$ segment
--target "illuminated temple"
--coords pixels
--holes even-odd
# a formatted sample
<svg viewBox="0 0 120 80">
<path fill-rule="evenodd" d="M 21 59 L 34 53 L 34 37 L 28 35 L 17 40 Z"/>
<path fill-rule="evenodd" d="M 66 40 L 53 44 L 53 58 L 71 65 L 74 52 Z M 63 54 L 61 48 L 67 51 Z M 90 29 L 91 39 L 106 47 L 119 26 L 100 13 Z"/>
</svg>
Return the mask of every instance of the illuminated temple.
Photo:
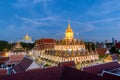
<svg viewBox="0 0 120 80">
<path fill-rule="evenodd" d="M 89 65 L 96 64 L 99 58 L 98 59 L 98 55 L 97 52 L 92 50 L 92 48 L 89 50 L 85 48 L 85 43 L 81 40 L 75 39 L 74 37 L 74 33 L 70 25 L 70 23 L 69 23 L 65 33 L 65 38 L 61 40 L 57 40 L 48 38 L 42 38 L 36 41 L 36 42 L 33 52 L 34 59 L 38 60 L 39 61 L 43 61 L 50 65 L 54 66 L 59 64 L 61 62 L 70 61 L 74 61 L 77 67 L 78 66 L 80 66 L 78 67 L 83 66 L 81 67 Z"/>
<path fill-rule="evenodd" d="M 33 43 L 32 38 L 27 34 L 26 34 L 22 41 L 22 42 L 27 43 Z"/>
</svg>

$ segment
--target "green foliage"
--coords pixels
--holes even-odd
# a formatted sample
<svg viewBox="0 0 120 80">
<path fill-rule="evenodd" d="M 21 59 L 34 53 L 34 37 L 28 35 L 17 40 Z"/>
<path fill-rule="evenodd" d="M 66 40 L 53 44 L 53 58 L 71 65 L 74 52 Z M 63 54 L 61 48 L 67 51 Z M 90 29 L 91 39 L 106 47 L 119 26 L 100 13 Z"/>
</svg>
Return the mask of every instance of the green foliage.
<svg viewBox="0 0 120 80">
<path fill-rule="evenodd" d="M 118 53 L 118 49 L 117 51 L 116 47 L 112 47 L 110 51 L 112 53 Z"/>
<path fill-rule="evenodd" d="M 91 42 L 85 42 L 85 45 L 86 49 L 90 50 L 91 48 L 94 52 L 95 48 L 95 44 Z"/>
<path fill-rule="evenodd" d="M 0 40 L 0 51 L 5 52 L 3 51 L 7 51 L 11 49 L 12 45 L 6 41 L 2 40 Z"/>
<path fill-rule="evenodd" d="M 99 59 L 103 59 L 107 57 L 109 54 L 104 54 L 106 55 L 99 55 Z"/>
<path fill-rule="evenodd" d="M 0 52 L 9 51 L 15 44 L 16 43 L 11 43 L 13 44 L 6 42 L 8 41 L 0 40 Z M 22 47 L 27 50 L 31 50 L 34 46 L 34 43 L 25 43 L 21 42 Z"/>
<path fill-rule="evenodd" d="M 44 66 L 45 67 L 51 66 L 50 65 L 46 63 Z"/>
<path fill-rule="evenodd" d="M 22 47 L 27 50 L 32 50 L 30 49 L 34 48 L 34 43 L 25 43 L 21 42 Z"/>
</svg>

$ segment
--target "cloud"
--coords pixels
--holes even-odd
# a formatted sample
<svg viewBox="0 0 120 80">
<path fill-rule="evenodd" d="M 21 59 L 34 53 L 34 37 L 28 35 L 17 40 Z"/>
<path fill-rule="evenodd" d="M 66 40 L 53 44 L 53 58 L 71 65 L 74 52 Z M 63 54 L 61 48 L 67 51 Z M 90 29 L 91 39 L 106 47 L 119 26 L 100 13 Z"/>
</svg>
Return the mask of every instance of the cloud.
<svg viewBox="0 0 120 80">
<path fill-rule="evenodd" d="M 42 26 L 46 24 L 43 22 L 38 21 L 33 19 L 22 17 L 18 17 L 20 21 L 21 20 L 25 26 L 26 23 L 26 25 L 30 25 L 32 28 L 32 26 L 36 27 L 37 26 L 42 25 Z"/>
<path fill-rule="evenodd" d="M 9 32 L 9 37 L 10 35 L 11 37 L 11 39 L 16 40 L 20 39 L 27 33 L 35 39 L 38 39 L 40 37 L 51 37 L 53 36 L 54 38 L 53 32 L 55 35 L 54 29 L 55 31 L 54 27 L 57 27 L 59 21 L 57 21 L 61 19 L 60 18 L 56 16 L 50 16 L 38 18 L 34 18 L 24 17 L 17 16 L 15 17 L 14 18 L 15 21 L 6 24 L 6 28 L 4 28 L 4 30 L 0 32 L 2 34 L 0 35 L 7 34 L 3 36 L 5 37 L 5 38 L 9 40 L 10 40 L 8 36 L 8 34 L 4 33 L 7 32 Z"/>
<path fill-rule="evenodd" d="M 10 4 L 15 8 L 22 8 L 27 7 L 31 5 L 31 1 L 27 0 L 18 0 L 15 2 Z"/>
<path fill-rule="evenodd" d="M 22 21 L 23 21 L 24 24 L 31 24 L 35 26 L 47 26 L 51 24 L 52 23 L 57 22 L 59 22 L 57 21 L 62 19 L 58 16 L 50 16 L 38 18 L 31 18 L 21 17 L 17 16 L 18 19 Z"/>
<path fill-rule="evenodd" d="M 59 38 L 63 38 L 65 32 L 64 32 L 67 27 L 68 21 L 68 19 L 63 18 L 59 16 L 50 16 L 38 18 L 32 18 L 34 19 L 30 18 L 22 17 L 17 16 L 18 20 L 22 21 L 21 24 L 22 25 L 19 25 L 21 30 L 24 31 L 24 34 L 26 31 L 30 32 L 31 30 L 34 34 L 35 31 L 35 34 L 39 34 L 40 35 L 36 37 L 39 37 L 41 34 L 41 36 L 46 37 L 48 36 L 49 37 L 51 36 L 52 37 L 61 39 Z M 92 24 L 88 23 L 81 23 L 78 21 L 71 20 L 70 23 L 71 21 L 71 26 L 73 29 L 75 36 L 78 35 L 76 36 L 80 36 L 85 33 L 93 31 L 95 28 Z"/>
<path fill-rule="evenodd" d="M 25 11 L 32 16 L 36 15 L 34 16 L 39 16 L 42 15 L 40 16 L 47 15 L 53 15 L 53 11 L 52 13 L 51 8 L 52 5 L 51 5 L 53 1 L 54 0 L 16 0 L 15 2 L 11 3 L 11 6 L 14 8 L 18 10 L 21 9 Z M 37 9 L 36 7 L 37 5 Z M 38 10 L 39 10 L 39 11 L 38 12 Z M 24 13 L 24 12 L 23 11 L 23 13 Z M 41 13 L 38 13 L 39 12 Z"/>
<path fill-rule="evenodd" d="M 23 8 L 28 7 L 28 8 L 32 6 L 36 6 L 34 5 L 39 4 L 43 5 L 43 8 L 46 8 L 48 4 L 49 3 L 53 0 L 18 0 L 15 2 L 10 4 L 15 8 Z"/>
<path fill-rule="evenodd" d="M 33 2 L 34 4 L 43 3 L 45 4 L 52 1 L 53 0 L 33 0 Z"/>
<path fill-rule="evenodd" d="M 105 1 L 101 1 L 95 4 L 93 4 L 93 6 L 87 11 L 87 15 L 88 14 L 92 16 L 101 16 L 109 14 L 114 12 L 120 10 L 120 6 L 119 3 L 120 1 L 118 0 L 103 0 Z"/>
<path fill-rule="evenodd" d="M 115 17 L 111 18 L 104 18 L 96 20 L 90 21 L 86 21 L 86 23 L 96 24 L 97 23 L 113 23 L 119 20 L 120 20 L 120 17 Z"/>
<path fill-rule="evenodd" d="M 71 21 L 73 25 L 75 28 L 76 34 L 78 32 L 83 33 L 93 31 L 95 29 L 95 25 L 94 27 L 91 23 L 83 22 L 85 23 L 82 23 L 78 21 Z"/>
</svg>

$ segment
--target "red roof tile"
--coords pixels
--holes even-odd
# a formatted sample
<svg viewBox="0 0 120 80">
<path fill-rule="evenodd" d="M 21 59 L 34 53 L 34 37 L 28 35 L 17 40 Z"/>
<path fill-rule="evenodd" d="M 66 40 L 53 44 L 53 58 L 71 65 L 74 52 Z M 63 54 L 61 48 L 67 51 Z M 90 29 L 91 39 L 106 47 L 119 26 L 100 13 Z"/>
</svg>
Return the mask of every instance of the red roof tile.
<svg viewBox="0 0 120 80">
<path fill-rule="evenodd" d="M 10 65 L 14 64 L 17 65 L 24 57 L 24 55 L 22 54 L 18 55 L 10 55 L 9 59 L 6 63 L 6 65 Z"/>
<path fill-rule="evenodd" d="M 10 58 L 8 57 L 1 57 L 0 60 L 0 64 L 1 64 L 8 60 Z"/>
<path fill-rule="evenodd" d="M 52 67 L 50 68 L 49 68 L 37 70 L 30 71 L 22 73 L 15 74 L 7 76 L 4 76 L 0 77 L 0 80 L 105 80 L 103 79 L 102 78 L 92 74 L 88 73 L 82 71 L 67 67 Z"/>
<path fill-rule="evenodd" d="M 66 62 L 61 62 L 60 61 L 59 66 L 64 66 L 71 67 L 75 67 L 75 62 L 73 61 L 68 61 Z"/>
<path fill-rule="evenodd" d="M 120 43 L 116 43 L 115 46 L 116 48 L 120 49 Z"/>
<path fill-rule="evenodd" d="M 0 76 L 5 75 L 7 75 L 7 69 L 0 68 Z"/>
<path fill-rule="evenodd" d="M 27 57 L 24 57 L 22 61 L 17 65 L 14 67 L 14 70 L 17 72 L 15 73 L 25 72 L 28 67 L 32 64 L 33 60 Z"/>
<path fill-rule="evenodd" d="M 62 75 L 62 79 L 60 80 L 105 80 L 103 78 L 99 77 L 96 75 L 92 74 L 82 71 L 72 68 L 66 68 L 68 67 L 64 68 Z"/>
<path fill-rule="evenodd" d="M 120 80 L 120 76 L 115 75 L 105 72 L 104 71 L 103 76 L 106 80 Z"/>
<path fill-rule="evenodd" d="M 54 43 L 56 41 L 54 39 L 46 38 L 42 38 L 41 41 L 47 43 Z"/>
<path fill-rule="evenodd" d="M 54 48 L 55 40 L 54 39 L 46 38 L 42 38 L 38 40 L 37 39 L 35 49 L 42 49 L 40 50 L 47 49 L 53 49 Z"/>
<path fill-rule="evenodd" d="M 11 61 L 15 61 L 13 60 L 17 61 L 15 60 L 21 60 L 25 57 L 24 56 L 23 54 L 18 54 L 20 55 L 10 55 L 9 60 Z"/>
<path fill-rule="evenodd" d="M 36 41 L 38 44 L 42 42 L 43 43 L 55 43 L 55 40 L 50 38 L 42 38 Z"/>
<path fill-rule="evenodd" d="M 97 48 L 96 51 L 97 51 L 99 55 L 105 55 L 105 54 L 107 50 L 107 48 Z"/>
<path fill-rule="evenodd" d="M 103 69 L 104 70 L 108 71 L 106 70 L 112 70 L 116 68 L 120 67 L 120 65 L 117 61 L 113 61 L 115 62 L 112 62 L 101 64 L 88 67 L 84 67 L 83 70 L 84 71 L 94 74 L 98 74 L 102 73 Z"/>
</svg>

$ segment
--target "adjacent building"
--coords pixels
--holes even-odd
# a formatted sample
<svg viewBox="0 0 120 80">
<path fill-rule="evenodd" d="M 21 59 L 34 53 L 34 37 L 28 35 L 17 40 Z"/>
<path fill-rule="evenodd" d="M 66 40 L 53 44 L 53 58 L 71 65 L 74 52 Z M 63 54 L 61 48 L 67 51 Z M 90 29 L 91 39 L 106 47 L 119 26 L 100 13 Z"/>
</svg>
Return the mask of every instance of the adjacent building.
<svg viewBox="0 0 120 80">
<path fill-rule="evenodd" d="M 18 64 L 26 55 L 26 50 L 21 46 L 20 42 L 17 42 L 9 52 L 9 60 L 4 64 L 7 66 L 14 66 Z"/>
<path fill-rule="evenodd" d="M 72 68 L 68 67 L 65 67 L 61 66 L 63 67 L 52 67 L 44 69 L 34 70 L 21 73 L 17 74 L 8 75 L 2 76 L 1 75 L 0 80 L 105 80 L 105 79 L 100 77 L 96 75 L 95 75 L 82 71 Z M 120 80 L 118 79 L 112 79 L 115 80 Z"/>
<path fill-rule="evenodd" d="M 29 57 L 24 57 L 19 64 L 16 65 L 12 70 L 12 71 L 14 74 L 17 73 L 25 72 L 30 70 L 39 69 L 40 69 L 39 65 Z"/>
<path fill-rule="evenodd" d="M 111 61 L 113 62 L 109 62 L 105 63 L 92 66 L 82 68 L 83 71 L 93 74 L 103 77 L 105 80 L 120 80 L 120 63 L 119 65 L 118 61 Z"/>
</svg>

